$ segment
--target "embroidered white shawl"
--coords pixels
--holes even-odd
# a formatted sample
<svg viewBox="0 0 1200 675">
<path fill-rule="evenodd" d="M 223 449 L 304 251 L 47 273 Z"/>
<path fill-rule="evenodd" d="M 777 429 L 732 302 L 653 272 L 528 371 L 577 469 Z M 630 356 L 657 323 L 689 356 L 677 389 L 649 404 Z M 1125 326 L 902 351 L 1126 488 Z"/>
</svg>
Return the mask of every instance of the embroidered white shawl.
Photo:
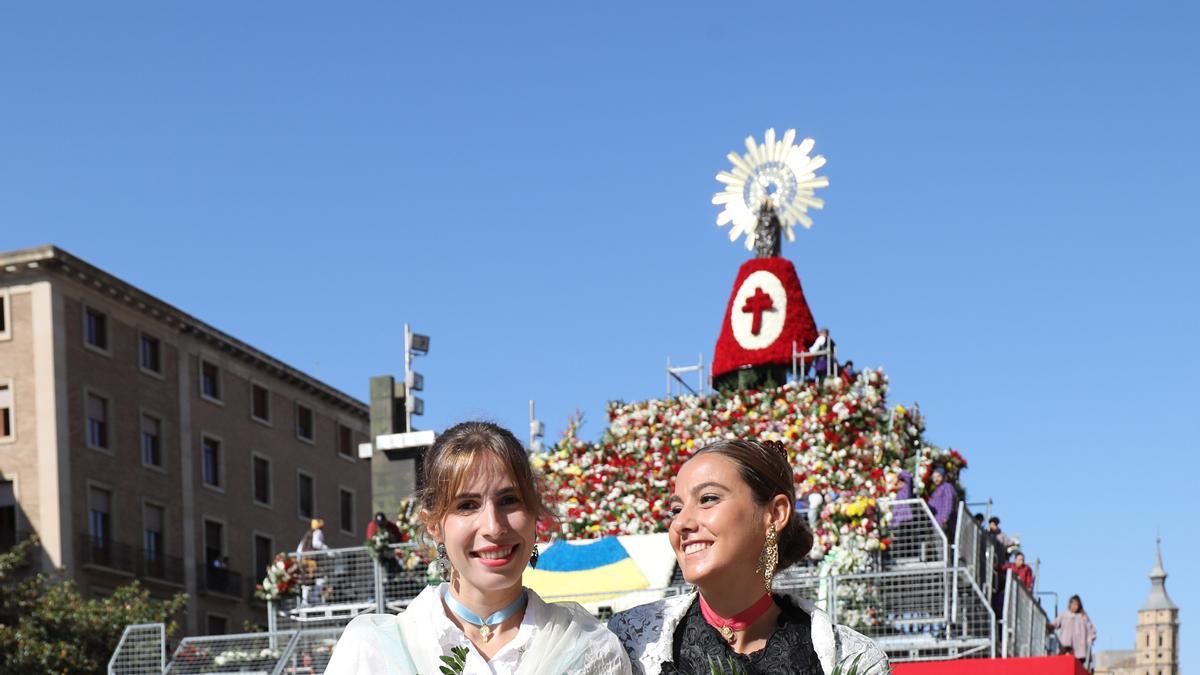
<svg viewBox="0 0 1200 675">
<path fill-rule="evenodd" d="M 325 672 L 329 675 L 439 675 L 442 655 L 449 655 L 452 645 L 441 645 L 430 619 L 431 613 L 443 611 L 436 587 L 426 587 L 400 615 L 370 614 L 357 617 L 347 626 L 338 642 Z M 614 635 L 577 603 L 546 603 L 545 618 L 529 641 L 513 675 L 626 675 L 631 672 L 628 657 Z"/>
<path fill-rule="evenodd" d="M 694 593 L 672 597 L 633 608 L 615 615 L 609 622 L 608 627 L 618 638 L 631 658 L 634 675 L 659 675 L 663 663 L 672 661 L 674 632 L 698 594 Z M 828 615 L 806 600 L 798 599 L 797 604 L 810 615 L 813 646 L 825 675 L 831 675 L 838 664 L 844 663 L 844 670 L 862 653 L 858 668 L 859 675 L 886 675 L 891 672 L 885 653 L 868 638 L 846 627 L 833 624 Z"/>
</svg>

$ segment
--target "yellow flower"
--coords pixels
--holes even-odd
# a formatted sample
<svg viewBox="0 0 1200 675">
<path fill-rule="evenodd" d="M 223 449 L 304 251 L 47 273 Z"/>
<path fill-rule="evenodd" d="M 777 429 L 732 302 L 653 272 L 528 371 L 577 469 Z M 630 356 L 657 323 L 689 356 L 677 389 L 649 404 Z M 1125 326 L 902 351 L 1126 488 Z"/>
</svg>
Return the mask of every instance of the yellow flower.
<svg viewBox="0 0 1200 675">
<path fill-rule="evenodd" d="M 564 468 L 564 473 L 569 475 L 578 476 L 582 474 L 582 470 L 578 466 L 572 465 Z"/>
<path fill-rule="evenodd" d="M 895 409 L 895 412 L 900 415 L 904 415 L 907 412 L 905 407 L 902 405 L 897 405 Z"/>
</svg>

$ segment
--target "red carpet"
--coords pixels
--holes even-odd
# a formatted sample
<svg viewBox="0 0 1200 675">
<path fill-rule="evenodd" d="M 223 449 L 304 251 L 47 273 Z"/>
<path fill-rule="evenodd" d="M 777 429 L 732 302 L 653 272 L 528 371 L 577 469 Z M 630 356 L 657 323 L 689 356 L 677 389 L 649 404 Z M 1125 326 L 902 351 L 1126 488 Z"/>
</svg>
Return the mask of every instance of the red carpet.
<svg viewBox="0 0 1200 675">
<path fill-rule="evenodd" d="M 966 659 L 950 661 L 920 662 L 892 664 L 894 675 L 1007 675 L 1011 674 L 1034 675 L 1087 675 L 1087 671 L 1070 655 L 1049 657 L 996 659 Z"/>
</svg>

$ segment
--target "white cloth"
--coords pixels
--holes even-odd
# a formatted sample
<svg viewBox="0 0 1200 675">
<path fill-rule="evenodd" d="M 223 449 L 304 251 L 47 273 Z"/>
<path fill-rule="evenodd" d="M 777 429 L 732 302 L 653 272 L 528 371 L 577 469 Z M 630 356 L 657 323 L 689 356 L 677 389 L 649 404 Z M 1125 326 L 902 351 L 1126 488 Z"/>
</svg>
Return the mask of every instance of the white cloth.
<svg viewBox="0 0 1200 675">
<path fill-rule="evenodd" d="M 483 658 L 457 626 L 447 616 L 440 598 L 448 584 L 422 590 L 401 615 L 370 614 L 357 617 L 349 624 L 338 642 L 325 672 L 329 675 L 407 675 L 440 673 L 441 657 L 460 645 L 469 649 L 464 675 L 625 675 L 631 672 L 628 658 L 615 636 L 576 603 L 545 603 L 534 591 L 528 591 L 528 605 L 516 637 L 489 661 Z"/>
<path fill-rule="evenodd" d="M 642 605 L 615 615 L 608 624 L 610 629 L 618 638 L 632 661 L 632 671 L 637 675 L 660 675 L 662 664 L 673 660 L 674 632 L 698 594 L 693 593 Z M 839 663 L 845 668 L 862 653 L 857 672 L 861 675 L 885 675 L 891 672 L 885 653 L 868 638 L 846 627 L 833 624 L 828 615 L 806 600 L 797 599 L 797 605 L 810 615 L 813 646 L 825 675 L 831 675 Z"/>
<path fill-rule="evenodd" d="M 825 334 L 819 334 L 813 344 L 808 348 L 808 352 L 811 353 L 823 350 L 826 346 L 828 338 Z"/>
<path fill-rule="evenodd" d="M 329 548 L 325 541 L 322 528 L 318 528 L 311 531 L 311 542 L 309 542 L 310 537 L 307 535 L 302 538 L 296 549 L 296 553 L 299 554 L 311 551 L 326 550 Z"/>
</svg>

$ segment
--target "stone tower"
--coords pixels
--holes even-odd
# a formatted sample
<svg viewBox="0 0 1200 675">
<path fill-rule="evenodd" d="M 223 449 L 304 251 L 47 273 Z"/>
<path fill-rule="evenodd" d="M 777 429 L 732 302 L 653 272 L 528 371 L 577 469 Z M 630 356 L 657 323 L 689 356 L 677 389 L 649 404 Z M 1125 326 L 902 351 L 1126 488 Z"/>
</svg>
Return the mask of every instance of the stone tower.
<svg viewBox="0 0 1200 675">
<path fill-rule="evenodd" d="M 1170 599 L 1165 588 L 1166 573 L 1162 565 L 1160 539 L 1156 543 L 1156 563 L 1150 575 L 1152 587 L 1148 598 L 1138 613 L 1135 650 L 1136 654 L 1136 672 L 1140 675 L 1179 675 L 1178 608 Z"/>
</svg>

